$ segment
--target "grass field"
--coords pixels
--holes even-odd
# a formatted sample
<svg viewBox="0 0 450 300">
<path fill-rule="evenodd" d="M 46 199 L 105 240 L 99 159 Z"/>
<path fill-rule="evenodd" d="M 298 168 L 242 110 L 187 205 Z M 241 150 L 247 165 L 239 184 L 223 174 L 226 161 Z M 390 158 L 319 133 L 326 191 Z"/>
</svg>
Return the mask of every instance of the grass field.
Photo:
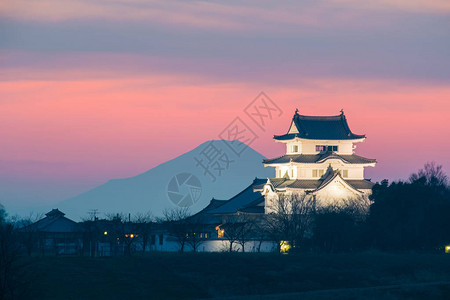
<svg viewBox="0 0 450 300">
<path fill-rule="evenodd" d="M 450 255 L 369 253 L 320 255 L 316 254 L 281 255 L 277 254 L 207 253 L 151 253 L 143 256 L 100 258 L 76 257 L 38 257 L 26 258 L 29 263 L 27 271 L 33 279 L 30 284 L 27 298 L 34 299 L 175 299 L 224 298 L 228 297 L 258 295 L 273 295 L 269 297 L 256 297 L 253 299 L 292 299 L 293 295 L 281 295 L 279 294 L 307 292 L 301 295 L 296 294 L 295 298 L 318 299 L 450 299 Z M 397 285 L 392 287 L 380 287 L 388 285 Z"/>
</svg>

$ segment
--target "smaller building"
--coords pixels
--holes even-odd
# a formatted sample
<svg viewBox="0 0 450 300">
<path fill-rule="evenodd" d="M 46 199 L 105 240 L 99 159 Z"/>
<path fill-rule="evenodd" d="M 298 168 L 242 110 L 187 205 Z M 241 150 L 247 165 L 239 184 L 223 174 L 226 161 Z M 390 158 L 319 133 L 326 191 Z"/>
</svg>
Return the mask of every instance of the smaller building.
<svg viewBox="0 0 450 300">
<path fill-rule="evenodd" d="M 36 222 L 22 228 L 19 231 L 23 238 L 24 244 L 29 253 L 37 249 L 42 255 L 71 255 L 80 254 L 83 247 L 83 233 L 80 224 L 67 218 L 64 213 L 57 209 L 54 209 L 47 213 L 46 213 L 44 218 Z"/>
</svg>

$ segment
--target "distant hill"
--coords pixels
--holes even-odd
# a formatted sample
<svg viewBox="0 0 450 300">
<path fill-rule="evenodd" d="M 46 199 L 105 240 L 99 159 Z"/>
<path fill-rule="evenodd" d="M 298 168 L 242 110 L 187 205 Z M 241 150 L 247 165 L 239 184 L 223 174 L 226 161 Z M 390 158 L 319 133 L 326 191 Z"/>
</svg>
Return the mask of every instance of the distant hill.
<svg viewBox="0 0 450 300">
<path fill-rule="evenodd" d="M 192 150 L 136 176 L 128 178 L 111 180 L 106 183 L 84 193 L 51 206 L 44 209 L 58 208 L 67 214 L 69 218 L 79 219 L 88 216 L 88 212 L 94 209 L 98 210 L 100 217 L 107 213 L 125 213 L 150 212 L 155 216 L 161 216 L 164 209 L 177 207 L 177 203 L 181 205 L 190 205 L 190 211 L 194 213 L 204 208 L 213 197 L 217 199 L 227 199 L 239 192 L 251 183 L 255 177 L 273 177 L 273 168 L 264 168 L 262 161 L 265 157 L 251 148 L 238 141 L 229 141 L 215 140 L 206 142 Z M 208 159 L 215 158 L 209 168 L 210 174 L 205 174 L 205 170 L 198 165 L 198 160 L 204 165 L 208 165 Z M 236 149 L 247 147 L 238 157 L 229 147 Z M 215 149 L 219 149 L 222 154 L 216 156 Z M 216 177 L 214 182 L 212 176 Z"/>
</svg>

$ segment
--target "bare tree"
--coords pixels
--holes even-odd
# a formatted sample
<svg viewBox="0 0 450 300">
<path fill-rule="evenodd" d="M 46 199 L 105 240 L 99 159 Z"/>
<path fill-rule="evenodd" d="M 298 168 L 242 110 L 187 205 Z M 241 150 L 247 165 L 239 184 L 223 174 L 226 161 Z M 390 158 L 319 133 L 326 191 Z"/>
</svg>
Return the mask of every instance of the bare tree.
<svg viewBox="0 0 450 300">
<path fill-rule="evenodd" d="M 447 186 L 448 182 L 448 178 L 443 169 L 443 165 L 438 165 L 434 162 L 427 162 L 424 166 L 424 168 L 419 170 L 417 173 L 413 173 L 409 178 L 410 183 L 421 181 L 425 184 L 433 186 Z"/>
<path fill-rule="evenodd" d="M 227 221 L 220 225 L 219 224 L 219 229 L 223 231 L 223 235 L 224 239 L 228 241 L 228 251 L 231 252 L 234 250 L 234 245 L 237 244 L 239 233 L 241 226 L 241 224 L 236 220 L 230 216 L 227 220 Z"/>
<path fill-rule="evenodd" d="M 149 241 L 150 235 L 153 225 L 153 218 L 151 212 L 146 212 L 148 213 L 138 213 L 133 217 L 133 221 L 135 224 L 136 229 L 142 241 L 142 252 L 145 252 L 147 245 Z"/>
<path fill-rule="evenodd" d="M 305 237 L 305 235 L 310 228 L 315 210 L 315 203 L 314 198 L 304 193 L 299 194 L 297 193 L 290 194 L 278 193 L 276 198 L 272 200 L 269 205 L 270 213 L 265 216 L 264 226 L 267 233 L 270 238 L 277 243 L 278 249 L 280 249 L 281 241 L 286 241 L 293 248 L 301 244 Z"/>
<path fill-rule="evenodd" d="M 166 225 L 168 231 L 171 236 L 175 238 L 180 248 L 180 252 L 183 253 L 188 239 L 189 231 L 190 233 L 189 224 L 187 219 L 190 215 L 188 208 L 184 207 L 178 207 L 180 208 L 167 209 L 163 211 L 163 218 L 159 220 L 161 222 Z"/>
<path fill-rule="evenodd" d="M 220 227 L 224 230 L 223 234 L 225 239 L 229 242 L 229 252 L 233 252 L 233 245 L 237 244 L 241 246 L 242 252 L 245 252 L 245 245 L 249 240 L 254 232 L 255 225 L 254 221 L 249 214 L 241 213 L 236 214 L 238 215 L 229 216 L 225 221 Z"/>
<path fill-rule="evenodd" d="M 124 214 L 116 213 L 118 214 L 107 214 L 107 219 L 109 219 L 109 224 L 111 231 L 118 241 L 122 243 L 125 246 L 124 251 L 124 255 L 132 255 L 132 247 L 138 236 L 136 232 L 135 224 L 131 223 L 129 215 L 128 217 Z"/>
<path fill-rule="evenodd" d="M 204 234 L 205 228 L 203 215 L 199 214 L 189 217 L 185 220 L 188 233 L 187 236 L 187 242 L 191 247 L 193 252 L 197 252 L 197 251 L 201 244 L 203 244 L 205 240 Z"/>
<path fill-rule="evenodd" d="M 368 213 L 370 208 L 371 201 L 367 195 L 361 195 L 359 196 L 345 198 L 341 199 L 330 204 L 322 207 L 316 207 L 316 213 L 327 212 L 344 212 L 349 215 L 350 215 L 357 220 L 364 220 Z"/>
<path fill-rule="evenodd" d="M 14 223 L 17 229 L 18 227 L 18 234 L 20 242 L 25 248 L 28 255 L 31 255 L 33 251 L 39 240 L 39 235 L 38 228 L 33 224 L 42 218 L 42 214 L 30 213 L 27 217 L 23 218 L 17 218 Z"/>
</svg>

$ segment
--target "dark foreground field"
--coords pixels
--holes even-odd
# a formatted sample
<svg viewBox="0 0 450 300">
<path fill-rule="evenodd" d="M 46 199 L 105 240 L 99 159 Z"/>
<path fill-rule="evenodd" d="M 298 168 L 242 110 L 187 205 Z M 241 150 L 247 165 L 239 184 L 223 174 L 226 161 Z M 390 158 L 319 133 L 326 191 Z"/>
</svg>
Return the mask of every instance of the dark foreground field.
<svg viewBox="0 0 450 300">
<path fill-rule="evenodd" d="M 194 254 L 162 253 L 154 253 L 143 256 L 107 258 L 69 257 L 32 257 L 27 269 L 33 278 L 29 285 L 27 298 L 34 299 L 196 299 L 200 298 L 265 299 L 394 299 L 450 299 L 450 255 L 362 253 L 358 254 L 339 254 L 327 255 L 305 254 L 300 255 L 200 253 Z M 249 297 L 249 295 L 268 295 L 264 297 Z"/>
</svg>

